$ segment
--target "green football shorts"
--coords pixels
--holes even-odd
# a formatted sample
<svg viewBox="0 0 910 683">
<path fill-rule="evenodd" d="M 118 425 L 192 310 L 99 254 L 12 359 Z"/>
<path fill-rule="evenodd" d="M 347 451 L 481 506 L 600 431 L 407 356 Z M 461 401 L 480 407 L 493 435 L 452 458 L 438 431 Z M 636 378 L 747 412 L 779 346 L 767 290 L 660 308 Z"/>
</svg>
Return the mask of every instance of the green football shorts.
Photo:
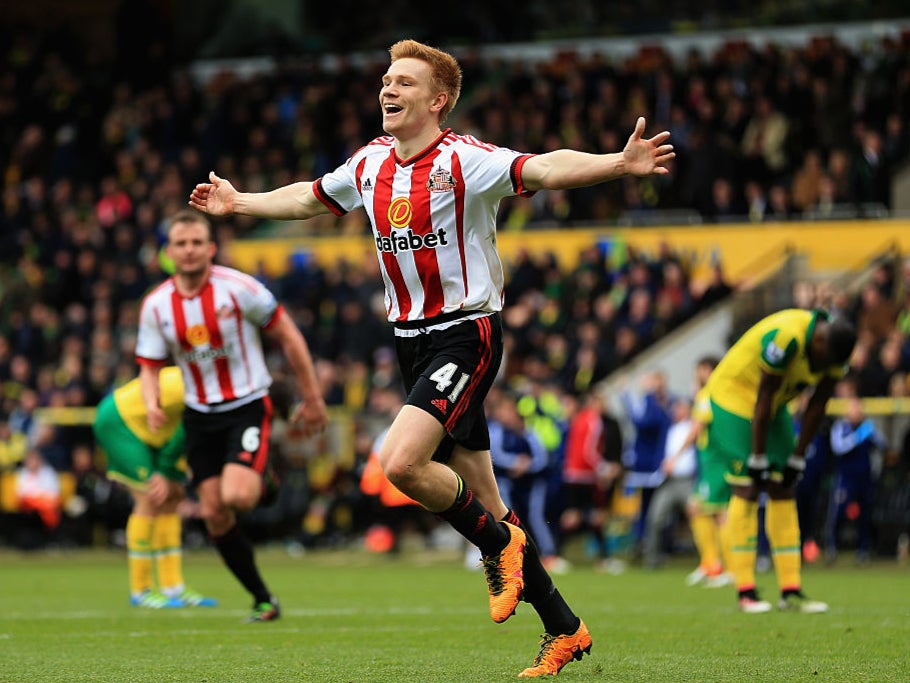
<svg viewBox="0 0 910 683">
<path fill-rule="evenodd" d="M 132 488 L 143 490 L 151 474 L 159 473 L 169 480 L 182 483 L 186 480 L 185 445 L 185 435 L 182 424 L 178 427 L 171 439 L 160 448 L 151 447 L 136 436 L 126 425 L 118 412 L 113 398 L 109 395 L 99 403 L 93 428 L 97 444 L 103 449 L 107 457 L 108 475 Z"/>
<path fill-rule="evenodd" d="M 747 470 L 747 460 L 752 451 L 752 421 L 723 409 L 711 400 L 713 419 L 709 426 L 707 443 L 704 450 L 707 456 L 726 465 L 725 480 L 733 486 L 747 485 L 751 482 Z M 789 458 L 792 454 L 796 444 L 793 420 L 787 407 L 783 406 L 771 417 L 766 442 L 766 455 L 768 459 L 772 479 L 780 479 Z"/>
<path fill-rule="evenodd" d="M 698 453 L 698 473 L 692 497 L 699 505 L 702 511 L 709 513 L 719 512 L 725 509 L 731 495 L 731 485 L 726 481 L 727 467 L 726 460 L 704 448 L 699 448 Z"/>
</svg>

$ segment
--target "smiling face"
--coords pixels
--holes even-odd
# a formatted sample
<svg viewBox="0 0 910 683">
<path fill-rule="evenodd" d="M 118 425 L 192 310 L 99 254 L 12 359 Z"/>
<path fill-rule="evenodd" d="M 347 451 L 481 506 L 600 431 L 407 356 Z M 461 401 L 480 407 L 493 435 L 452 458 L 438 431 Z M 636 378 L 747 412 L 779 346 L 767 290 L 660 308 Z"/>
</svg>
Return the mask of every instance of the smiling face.
<svg viewBox="0 0 910 683">
<path fill-rule="evenodd" d="M 383 118 L 383 130 L 400 141 L 421 140 L 426 137 L 435 137 L 439 130 L 440 114 L 448 99 L 448 95 L 435 87 L 430 66 L 426 61 L 409 57 L 393 60 L 383 78 L 379 97 Z"/>
</svg>

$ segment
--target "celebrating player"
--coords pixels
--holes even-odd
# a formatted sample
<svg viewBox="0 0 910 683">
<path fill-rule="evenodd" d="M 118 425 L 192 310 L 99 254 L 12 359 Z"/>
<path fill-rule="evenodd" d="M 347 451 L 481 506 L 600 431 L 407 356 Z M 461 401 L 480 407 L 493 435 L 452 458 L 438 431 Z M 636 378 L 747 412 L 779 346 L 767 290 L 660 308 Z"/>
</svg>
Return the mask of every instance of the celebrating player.
<svg viewBox="0 0 910 683">
<path fill-rule="evenodd" d="M 363 206 L 370 220 L 385 287 L 388 317 L 395 329 L 398 358 L 408 395 L 383 444 L 380 456 L 388 478 L 403 492 L 443 518 L 481 551 L 488 584 L 491 617 L 499 623 L 511 616 L 522 598 L 533 604 L 546 630 L 539 655 L 519 676 L 556 675 L 564 665 L 591 649 L 591 635 L 553 584 L 515 514 L 503 504 L 493 474 L 483 401 L 497 373 L 502 355 L 503 268 L 496 248 L 496 214 L 501 198 L 516 195 L 526 197 L 541 189 L 563 189 L 592 185 L 625 175 L 665 174 L 674 154 L 666 132 L 644 139 L 645 121 L 640 117 L 623 152 L 599 155 L 564 149 L 540 155 L 518 153 L 440 127 L 457 102 L 461 87 L 461 69 L 452 55 L 408 39 L 390 47 L 391 63 L 383 77 L 378 99 L 386 135 L 375 139 L 353 154 L 344 165 L 312 182 L 297 182 L 266 193 L 241 193 L 215 173 L 192 191 L 189 205 L 214 215 L 242 214 L 274 219 L 305 219 L 331 212 L 339 216 Z"/>
</svg>

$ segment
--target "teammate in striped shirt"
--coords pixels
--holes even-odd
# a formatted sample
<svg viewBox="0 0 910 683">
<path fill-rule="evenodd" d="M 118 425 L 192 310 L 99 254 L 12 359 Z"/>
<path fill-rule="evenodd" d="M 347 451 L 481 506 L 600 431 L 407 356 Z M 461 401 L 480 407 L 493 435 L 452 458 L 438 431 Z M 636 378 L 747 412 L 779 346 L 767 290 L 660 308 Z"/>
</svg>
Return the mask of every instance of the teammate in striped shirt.
<svg viewBox="0 0 910 683">
<path fill-rule="evenodd" d="M 236 511 L 249 511 L 259 503 L 268 462 L 269 437 L 273 407 L 267 391 L 272 381 L 264 356 L 261 331 L 277 339 L 294 371 L 303 401 L 290 419 L 304 421 L 303 432 L 308 435 L 323 430 L 329 420 L 307 344 L 296 325 L 268 289 L 249 275 L 213 263 L 216 250 L 207 216 L 188 209 L 177 213 L 170 222 L 166 252 L 175 264 L 175 274 L 148 294 L 142 302 L 136 352 L 149 429 L 154 432 L 164 428 L 167 419 L 161 403 L 160 370 L 172 357 L 180 367 L 185 387 L 184 421 L 187 459 L 200 501 L 203 518 L 215 546 L 229 569 L 254 598 L 253 612 L 248 622 L 272 621 L 280 616 L 278 601 L 267 588 L 256 565 L 252 546 L 237 524 Z"/>
<path fill-rule="evenodd" d="M 379 97 L 385 135 L 367 143 L 340 167 L 312 182 L 297 182 L 266 193 L 242 193 L 213 173 L 191 192 L 190 205 L 214 215 L 242 214 L 274 219 L 305 219 L 331 212 L 339 216 L 363 206 L 369 218 L 385 286 L 388 318 L 395 328 L 398 357 L 408 396 L 384 443 L 379 457 L 390 480 L 403 492 L 443 518 L 480 550 L 488 583 L 491 617 L 497 622 L 506 621 L 522 598 L 531 603 L 543 621 L 545 632 L 540 653 L 520 677 L 556 675 L 563 666 L 591 649 L 589 631 L 557 591 L 514 513 L 503 504 L 493 474 L 483 400 L 494 379 L 502 357 L 503 270 L 496 246 L 496 216 L 500 201 L 507 196 L 529 196 L 538 190 L 589 186 L 626 175 L 666 174 L 674 154 L 666 132 L 644 139 L 645 120 L 640 118 L 623 152 L 599 155 L 564 149 L 536 156 L 507 149 L 441 127 L 461 93 L 461 69 L 452 55 L 408 39 L 390 47 L 391 63 L 382 80 Z"/>
</svg>

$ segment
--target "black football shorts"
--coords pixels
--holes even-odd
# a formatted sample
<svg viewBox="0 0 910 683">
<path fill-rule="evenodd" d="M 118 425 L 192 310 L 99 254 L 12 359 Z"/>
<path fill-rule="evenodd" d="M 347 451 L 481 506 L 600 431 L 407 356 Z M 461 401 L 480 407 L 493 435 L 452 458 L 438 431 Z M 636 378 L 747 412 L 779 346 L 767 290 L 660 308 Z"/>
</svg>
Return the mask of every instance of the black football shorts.
<svg viewBox="0 0 910 683">
<path fill-rule="evenodd" d="M 408 394 L 406 403 L 418 407 L 436 418 L 445 428 L 447 435 L 434 455 L 434 460 L 447 462 L 456 443 L 470 450 L 488 450 L 491 444 L 484 409 L 484 400 L 496 377 L 503 355 L 502 327 L 499 313 L 487 316 L 461 322 L 445 329 L 423 331 L 415 336 L 396 336 L 396 348 L 405 388 Z"/>
<path fill-rule="evenodd" d="M 260 474 L 264 473 L 268 461 L 269 443 L 273 410 L 270 397 L 266 396 L 225 412 L 207 413 L 200 412 L 187 407 L 184 411 L 183 422 L 186 433 L 187 462 L 192 473 L 192 480 L 195 485 L 213 476 L 219 476 L 225 463 L 235 463 L 247 466 Z"/>
</svg>

